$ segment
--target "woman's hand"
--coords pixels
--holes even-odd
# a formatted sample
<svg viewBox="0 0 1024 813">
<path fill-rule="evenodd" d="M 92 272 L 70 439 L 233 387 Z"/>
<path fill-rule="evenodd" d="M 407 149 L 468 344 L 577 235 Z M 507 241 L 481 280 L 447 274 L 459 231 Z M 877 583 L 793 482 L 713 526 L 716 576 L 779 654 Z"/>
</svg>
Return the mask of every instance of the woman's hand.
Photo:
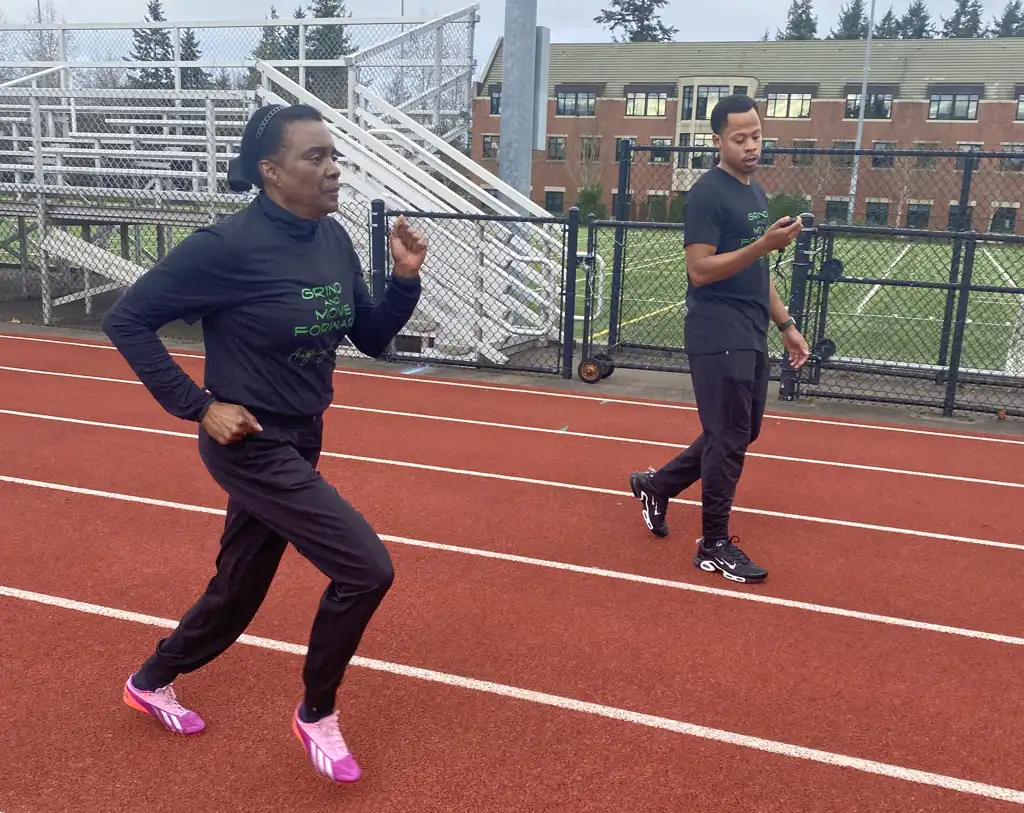
<svg viewBox="0 0 1024 813">
<path fill-rule="evenodd" d="M 391 231 L 390 238 L 390 245 L 393 262 L 393 275 L 402 278 L 414 278 L 418 276 L 426 254 L 428 243 L 426 235 L 421 231 L 410 227 L 404 217 L 400 216 Z"/>
<path fill-rule="evenodd" d="M 211 437 L 221 445 L 227 445 L 235 442 L 250 434 L 262 431 L 262 427 L 254 416 L 243 407 L 237 405 L 223 403 L 215 401 L 207 410 L 202 420 L 201 425 Z"/>
</svg>

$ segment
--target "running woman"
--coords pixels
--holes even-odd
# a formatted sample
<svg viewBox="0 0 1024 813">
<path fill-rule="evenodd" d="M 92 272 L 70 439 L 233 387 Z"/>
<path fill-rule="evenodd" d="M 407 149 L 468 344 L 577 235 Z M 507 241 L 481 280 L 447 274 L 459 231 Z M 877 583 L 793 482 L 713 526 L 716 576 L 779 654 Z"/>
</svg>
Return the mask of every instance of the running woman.
<svg viewBox="0 0 1024 813">
<path fill-rule="evenodd" d="M 630 474 L 631 491 L 643 504 L 642 514 L 648 528 L 659 537 L 668 535 L 666 512 L 670 500 L 699 480 L 702 487 L 702 537 L 697 541 L 696 566 L 739 582 L 762 582 L 768 571 L 752 562 L 728 533 L 731 508 L 747 450 L 760 433 L 767 395 L 769 362 L 766 336 L 770 318 L 778 327 L 792 367 L 799 368 L 808 359 L 808 348 L 772 283 L 766 254 L 788 247 L 802 228 L 799 217 L 789 226 L 785 217 L 769 226 L 766 194 L 751 177 L 758 167 L 761 149 L 761 125 L 754 100 L 744 95 L 731 95 L 719 101 L 710 115 L 714 146 L 719 150 L 720 162 L 694 184 L 686 199 L 684 238 L 688 276 L 684 338 L 702 433 L 687 449 L 658 470 Z"/>
<path fill-rule="evenodd" d="M 367 625 L 392 584 L 394 573 L 389 553 L 369 522 L 317 472 L 325 411 L 332 400 L 336 351 L 345 335 L 365 356 L 378 357 L 410 318 L 422 292 L 419 274 L 427 249 L 426 237 L 399 219 L 389 237 L 394 270 L 382 301 L 374 304 L 348 232 L 331 215 L 339 206 L 339 173 L 332 136 L 315 108 L 298 105 L 261 107 L 246 125 L 239 154 L 228 170 L 233 189 L 259 189 L 244 210 L 216 224 L 198 229 L 132 285 L 103 319 L 104 330 L 153 397 L 171 415 L 198 423 L 198 453 L 210 474 L 229 496 L 215 573 L 201 597 L 123 687 L 123 702 L 154 717 L 173 733 L 191 735 L 205 729 L 201 716 L 179 704 L 172 682 L 214 660 L 238 639 L 261 606 L 289 540 L 329 580 L 313 621 L 303 673 L 304 697 L 293 712 L 292 727 L 317 772 L 335 781 L 356 782 L 362 771 L 343 740 L 335 704 L 337 690 Z M 155 331 L 176 319 L 202 323 L 205 345 L 205 389 L 199 387 L 172 359 Z"/>
</svg>

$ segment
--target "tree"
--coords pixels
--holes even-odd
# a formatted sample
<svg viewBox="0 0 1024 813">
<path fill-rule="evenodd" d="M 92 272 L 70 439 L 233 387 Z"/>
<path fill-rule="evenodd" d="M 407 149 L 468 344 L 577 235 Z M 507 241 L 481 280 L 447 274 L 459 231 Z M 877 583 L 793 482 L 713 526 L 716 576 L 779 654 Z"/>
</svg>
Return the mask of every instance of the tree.
<svg viewBox="0 0 1024 813">
<path fill-rule="evenodd" d="M 900 19 L 900 35 L 902 39 L 929 39 L 935 37 L 935 30 L 930 14 L 923 0 L 912 0 L 907 10 Z"/>
<path fill-rule="evenodd" d="M 948 18 L 941 18 L 943 26 L 942 36 L 946 38 L 974 38 L 983 36 L 982 11 L 981 0 L 957 0 L 953 14 Z"/>
<path fill-rule="evenodd" d="M 352 53 L 355 48 L 342 25 L 310 26 L 306 28 L 305 47 L 305 58 L 309 60 L 340 60 L 344 56 Z M 309 67 L 306 71 L 306 88 L 334 108 L 347 107 L 348 83 L 347 68 L 343 65 L 327 67 Z M 310 17 L 318 19 L 351 17 L 342 0 L 312 0 L 309 9 Z"/>
<path fill-rule="evenodd" d="M 762 36 L 760 41 L 765 42 L 769 41 L 770 39 L 770 32 L 767 26 Z"/>
<path fill-rule="evenodd" d="M 990 36 L 999 38 L 1008 37 L 1024 37 L 1024 9 L 1022 9 L 1022 0 L 1008 0 L 1001 17 L 993 18 L 993 24 L 988 32 Z"/>
<path fill-rule="evenodd" d="M 209 73 L 200 67 L 190 67 L 182 69 L 182 89 L 189 90 L 198 90 L 207 89 L 212 86 L 213 81 Z M 201 58 L 201 48 L 194 30 L 187 29 L 180 34 L 180 58 L 182 62 L 198 62 Z"/>
<path fill-rule="evenodd" d="M 900 23 L 893 11 L 891 6 L 876 25 L 873 34 L 873 38 L 880 39 L 899 39 L 901 34 L 901 28 Z"/>
<path fill-rule="evenodd" d="M 173 48 L 170 31 L 167 27 L 159 28 L 133 29 L 133 46 L 126 60 L 136 62 L 173 61 Z M 141 68 L 130 72 L 131 86 L 136 88 L 157 89 L 174 87 L 174 80 L 172 68 Z M 148 0 L 146 22 L 166 22 L 162 7 L 162 0 Z"/>
<path fill-rule="evenodd" d="M 257 61 L 269 61 L 283 59 L 284 46 L 282 40 L 282 29 L 278 26 L 267 26 L 262 29 L 261 38 L 252 52 L 253 59 Z M 245 87 L 250 90 L 255 89 L 260 83 L 260 73 L 254 69 L 250 67 L 245 83 Z M 276 7 L 271 5 L 269 19 L 274 20 L 279 19 Z"/>
<path fill-rule="evenodd" d="M 778 30 L 776 36 L 777 40 L 812 40 L 817 38 L 817 19 L 813 12 L 812 0 L 792 0 L 791 4 L 787 13 L 787 24 L 785 30 Z"/>
<path fill-rule="evenodd" d="M 868 31 L 868 21 L 864 5 L 864 0 L 853 0 L 841 8 L 837 28 L 832 30 L 829 38 L 836 40 L 851 40 L 866 39 Z"/>
<path fill-rule="evenodd" d="M 654 42 L 671 41 L 678 29 L 665 26 L 661 21 L 657 10 L 668 4 L 669 0 L 611 0 L 609 7 L 593 18 L 595 22 L 608 28 L 612 32 L 614 41 L 637 42 Z M 619 39 L 614 32 L 618 29 L 623 29 L 623 38 Z"/>
<path fill-rule="evenodd" d="M 285 28 L 281 33 L 281 60 L 299 60 L 299 26 Z M 282 67 L 280 71 L 297 83 L 299 71 L 297 67 Z M 303 21 L 306 17 L 304 9 L 300 6 L 293 11 L 292 18 Z"/>
</svg>

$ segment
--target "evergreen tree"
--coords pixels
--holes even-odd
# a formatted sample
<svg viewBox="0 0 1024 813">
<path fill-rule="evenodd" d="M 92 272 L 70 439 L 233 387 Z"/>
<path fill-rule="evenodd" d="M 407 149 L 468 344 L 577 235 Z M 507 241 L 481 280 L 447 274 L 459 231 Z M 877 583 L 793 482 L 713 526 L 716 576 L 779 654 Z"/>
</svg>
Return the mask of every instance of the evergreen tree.
<svg viewBox="0 0 1024 813">
<path fill-rule="evenodd" d="M 608 28 L 612 32 L 614 41 L 637 42 L 650 42 L 671 41 L 678 29 L 665 26 L 661 21 L 657 10 L 668 4 L 668 0 L 610 0 L 610 5 L 594 18 L 595 22 Z M 621 28 L 624 36 L 619 41 L 614 32 Z"/>
<path fill-rule="evenodd" d="M 777 31 L 776 40 L 812 40 L 817 38 L 817 19 L 813 12 L 812 0 L 792 0 L 791 4 L 787 13 L 787 24 L 785 29 Z"/>
<path fill-rule="evenodd" d="M 267 26 L 262 29 L 261 38 L 252 52 L 252 59 L 259 61 L 269 61 L 283 59 L 284 46 L 282 40 L 282 29 L 278 26 Z M 244 87 L 251 90 L 259 86 L 260 82 L 260 73 L 254 69 L 249 68 Z M 269 18 L 273 20 L 279 19 L 276 7 L 271 6 Z"/>
<path fill-rule="evenodd" d="M 1008 0 L 1001 16 L 993 19 L 993 24 L 988 33 L 993 37 L 1024 37 L 1024 8 L 1022 8 L 1022 0 Z"/>
<path fill-rule="evenodd" d="M 829 38 L 836 40 L 851 40 L 866 39 L 868 31 L 868 20 L 863 0 L 851 0 L 849 4 L 841 7 L 837 28 L 832 30 Z"/>
<path fill-rule="evenodd" d="M 210 88 L 213 84 L 213 80 L 208 72 L 202 68 L 196 67 L 182 68 L 182 89 L 189 90 L 198 90 Z M 194 62 L 201 59 L 201 48 L 197 37 L 193 29 L 187 29 L 181 32 L 179 45 L 180 49 L 180 57 L 182 62 Z"/>
<path fill-rule="evenodd" d="M 891 6 L 883 17 L 876 24 L 873 34 L 873 38 L 880 39 L 900 39 L 901 29 L 900 23 L 893 11 Z"/>
<path fill-rule="evenodd" d="M 957 0 L 953 14 L 948 18 L 941 18 L 943 26 L 941 35 L 946 38 L 974 38 L 983 36 L 982 11 L 982 5 L 980 0 Z"/>
<path fill-rule="evenodd" d="M 335 25 L 325 26 L 310 26 L 306 28 L 305 49 L 305 58 L 309 60 L 340 60 L 344 56 L 353 53 L 355 49 L 343 26 Z M 347 107 L 348 94 L 347 67 L 340 65 L 336 67 L 309 67 L 306 71 L 306 88 L 316 96 L 335 108 Z M 309 16 L 315 19 L 348 17 L 352 14 L 347 10 L 342 0 L 312 0 L 309 9 Z"/>
<path fill-rule="evenodd" d="M 126 61 L 173 61 L 174 50 L 169 28 L 133 29 L 133 44 Z M 169 68 L 140 68 L 130 72 L 130 85 L 135 88 L 158 89 L 174 88 L 173 70 Z M 162 0 L 148 0 L 146 22 L 166 22 L 162 7 Z"/>
<path fill-rule="evenodd" d="M 900 36 L 904 39 L 929 39 L 935 37 L 935 28 L 924 0 L 912 0 L 907 10 L 900 19 Z"/>
<path fill-rule="evenodd" d="M 281 32 L 281 60 L 299 60 L 299 27 L 285 27 Z M 299 73 L 298 67 L 285 67 L 280 71 L 298 83 Z M 300 5 L 292 13 L 292 19 L 303 20 L 307 17 L 305 11 Z"/>
</svg>

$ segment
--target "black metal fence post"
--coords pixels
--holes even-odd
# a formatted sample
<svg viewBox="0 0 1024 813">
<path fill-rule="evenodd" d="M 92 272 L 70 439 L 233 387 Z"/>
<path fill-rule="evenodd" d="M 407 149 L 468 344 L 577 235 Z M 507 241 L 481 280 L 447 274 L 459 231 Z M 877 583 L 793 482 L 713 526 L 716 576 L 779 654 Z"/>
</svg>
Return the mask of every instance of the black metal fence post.
<svg viewBox="0 0 1024 813">
<path fill-rule="evenodd" d="M 386 287 L 386 255 L 387 239 L 385 219 L 385 202 L 381 199 L 374 199 L 371 203 L 371 291 L 375 301 L 380 302 L 383 298 Z"/>
<path fill-rule="evenodd" d="M 805 213 L 801 215 L 803 226 L 795 241 L 792 268 L 792 277 L 788 311 L 795 322 L 797 329 L 803 332 L 805 328 L 806 297 L 808 277 L 813 269 L 813 259 L 812 250 L 815 228 L 815 220 L 813 214 Z M 790 367 L 788 356 L 784 351 L 780 364 L 780 400 L 791 401 L 796 397 L 797 371 Z"/>
<path fill-rule="evenodd" d="M 628 229 L 622 225 L 617 225 L 615 231 L 615 240 L 609 309 L 608 347 L 610 353 L 618 341 L 618 326 L 620 311 L 620 298 L 623 279 L 624 259 Z M 619 170 L 618 189 L 614 217 L 619 222 L 629 220 L 630 202 L 630 174 L 633 152 L 632 142 L 627 139 L 621 139 L 618 143 L 618 152 Z"/>
<path fill-rule="evenodd" d="M 957 214 L 955 222 L 949 224 L 950 231 L 959 232 L 974 230 L 969 206 L 974 167 L 977 159 L 967 152 L 961 182 L 961 188 Z M 938 366 L 942 368 L 946 366 L 949 351 L 950 333 L 952 328 L 955 298 L 957 294 L 956 288 L 950 287 L 947 294 L 939 351 Z M 950 267 L 949 282 L 951 286 L 957 285 L 960 274 L 961 257 L 963 249 L 962 240 L 958 238 L 953 243 Z M 941 368 L 937 373 L 937 382 L 942 382 L 945 372 Z"/>
<path fill-rule="evenodd" d="M 944 417 L 952 417 L 956 404 L 956 392 L 959 381 L 959 371 L 962 355 L 965 329 L 966 327 L 975 252 L 977 241 L 971 238 L 966 241 L 963 262 L 963 266 L 958 293 L 956 321 L 953 330 L 949 369 L 946 385 L 943 407 Z"/>
<path fill-rule="evenodd" d="M 580 217 L 580 209 L 576 206 L 572 206 L 568 214 L 565 244 L 565 266 L 563 295 L 564 299 L 564 313 L 562 367 L 561 374 L 563 379 L 571 379 L 573 371 L 575 325 L 575 307 Z"/>
</svg>

